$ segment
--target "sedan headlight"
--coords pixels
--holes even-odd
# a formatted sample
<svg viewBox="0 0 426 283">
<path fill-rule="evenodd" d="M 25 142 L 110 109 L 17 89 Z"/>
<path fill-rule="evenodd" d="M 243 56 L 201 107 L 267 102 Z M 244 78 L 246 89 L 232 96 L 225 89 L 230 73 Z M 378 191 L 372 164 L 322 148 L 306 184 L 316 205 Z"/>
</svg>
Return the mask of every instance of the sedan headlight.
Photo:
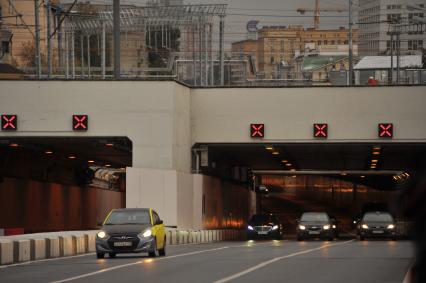
<svg viewBox="0 0 426 283">
<path fill-rule="evenodd" d="M 325 230 L 329 230 L 330 229 L 330 225 L 324 225 L 323 228 Z"/>
<path fill-rule="evenodd" d="M 334 230 L 335 229 L 338 227 L 335 225 L 332 226 Z"/>
<path fill-rule="evenodd" d="M 142 233 L 142 236 L 146 238 L 151 236 L 152 234 L 152 233 L 151 229 L 150 229 L 146 230 L 146 231 Z"/>
<path fill-rule="evenodd" d="M 394 229 L 395 227 L 395 225 L 391 224 L 386 227 L 389 229 Z"/>
<path fill-rule="evenodd" d="M 361 227 L 364 229 L 369 229 L 368 225 L 364 224 L 363 223 Z"/>
<path fill-rule="evenodd" d="M 98 238 L 103 239 L 107 237 L 107 233 L 103 231 L 101 231 L 97 233 Z"/>
<path fill-rule="evenodd" d="M 248 230 L 254 230 L 254 228 L 250 225 L 248 225 L 247 229 L 248 227 Z"/>
<path fill-rule="evenodd" d="M 299 225 L 299 229 L 301 230 L 305 230 L 307 228 L 303 225 Z"/>
<path fill-rule="evenodd" d="M 274 225 L 272 228 L 272 230 L 276 230 L 280 227 L 278 225 Z"/>
</svg>

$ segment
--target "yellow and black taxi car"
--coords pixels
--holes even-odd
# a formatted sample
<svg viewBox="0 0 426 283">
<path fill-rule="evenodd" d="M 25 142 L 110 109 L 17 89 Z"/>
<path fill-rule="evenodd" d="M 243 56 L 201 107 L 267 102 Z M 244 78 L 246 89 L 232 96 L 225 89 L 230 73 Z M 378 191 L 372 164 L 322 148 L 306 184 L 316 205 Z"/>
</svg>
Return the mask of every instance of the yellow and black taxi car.
<svg viewBox="0 0 426 283">
<path fill-rule="evenodd" d="M 103 258 L 107 252 L 110 258 L 114 258 L 117 254 L 124 253 L 138 253 L 147 252 L 150 257 L 161 256 L 165 256 L 166 252 L 166 234 L 163 222 L 155 211 L 150 208 L 128 208 L 124 209 L 115 209 L 110 212 L 103 223 L 101 231 L 97 233 L 96 242 L 96 248 L 97 258 Z"/>
</svg>

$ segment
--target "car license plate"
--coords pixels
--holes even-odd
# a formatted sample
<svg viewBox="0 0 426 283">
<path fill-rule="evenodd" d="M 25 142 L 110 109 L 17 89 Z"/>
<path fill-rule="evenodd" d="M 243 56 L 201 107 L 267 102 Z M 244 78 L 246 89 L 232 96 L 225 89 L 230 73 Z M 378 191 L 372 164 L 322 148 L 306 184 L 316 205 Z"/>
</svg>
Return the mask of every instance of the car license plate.
<svg viewBox="0 0 426 283">
<path fill-rule="evenodd" d="M 132 242 L 114 242 L 114 246 L 117 247 L 127 247 L 132 246 Z"/>
<path fill-rule="evenodd" d="M 266 235 L 269 233 L 265 231 L 261 231 L 257 233 L 260 235 Z"/>
<path fill-rule="evenodd" d="M 312 235 L 318 235 L 321 233 L 318 231 L 309 231 L 309 234 Z"/>
<path fill-rule="evenodd" d="M 382 234 L 385 232 L 381 230 L 375 230 L 371 233 L 376 234 Z"/>
</svg>

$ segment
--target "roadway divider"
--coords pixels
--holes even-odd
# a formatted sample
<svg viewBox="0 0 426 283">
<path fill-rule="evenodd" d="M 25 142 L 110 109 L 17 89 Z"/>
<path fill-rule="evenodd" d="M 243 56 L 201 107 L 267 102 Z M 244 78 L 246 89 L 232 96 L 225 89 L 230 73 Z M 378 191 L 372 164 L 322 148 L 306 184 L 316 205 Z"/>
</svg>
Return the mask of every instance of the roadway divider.
<svg viewBox="0 0 426 283">
<path fill-rule="evenodd" d="M 96 251 L 95 241 L 98 230 L 93 230 L 89 231 L 72 231 L 47 233 L 27 234 L 11 236 L 0 236 L 0 265 L 4 265 L 46 259 L 71 256 L 92 253 Z M 239 240 L 244 239 L 244 231 L 227 229 L 217 230 L 189 230 L 171 229 L 166 231 L 167 245 L 193 244 L 208 243 L 223 241 Z"/>
</svg>

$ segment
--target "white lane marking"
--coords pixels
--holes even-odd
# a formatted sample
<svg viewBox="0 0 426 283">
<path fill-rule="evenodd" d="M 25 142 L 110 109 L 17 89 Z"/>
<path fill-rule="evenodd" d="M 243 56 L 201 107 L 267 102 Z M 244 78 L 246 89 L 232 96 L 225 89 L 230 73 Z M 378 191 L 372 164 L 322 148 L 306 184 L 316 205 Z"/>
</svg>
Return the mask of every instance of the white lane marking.
<svg viewBox="0 0 426 283">
<path fill-rule="evenodd" d="M 28 262 L 18 263 L 1 266 L 0 265 L 0 269 L 17 266 L 27 265 L 35 263 L 52 261 L 69 259 L 74 258 L 76 258 L 88 256 L 92 256 L 96 254 L 97 253 L 86 253 L 88 254 L 84 254 L 71 256 L 62 257 L 45 259 L 29 261 Z"/>
<path fill-rule="evenodd" d="M 333 244 L 329 244 L 323 245 L 319 247 L 311 249 L 298 252 L 283 256 L 271 259 L 271 260 L 264 262 L 247 269 L 235 274 L 225 278 L 216 281 L 213 283 L 224 283 L 235 279 L 245 275 L 254 271 L 261 268 L 278 261 L 289 258 L 304 254 L 309 253 L 329 247 L 333 246 L 342 245 L 355 241 L 353 240 L 349 240 L 351 241 L 346 241 L 341 243 Z"/>
<path fill-rule="evenodd" d="M 53 283 L 59 283 L 73 281 L 79 279 L 85 278 L 96 275 L 106 272 L 110 271 L 140 264 L 144 263 L 145 260 L 151 260 L 155 262 L 157 261 L 164 260 L 187 256 L 203 253 L 221 250 L 230 248 L 227 246 L 218 248 L 199 251 L 169 256 L 161 258 L 150 258 L 130 263 L 107 268 L 97 271 L 84 274 L 68 278 L 56 281 L 50 282 Z"/>
</svg>

